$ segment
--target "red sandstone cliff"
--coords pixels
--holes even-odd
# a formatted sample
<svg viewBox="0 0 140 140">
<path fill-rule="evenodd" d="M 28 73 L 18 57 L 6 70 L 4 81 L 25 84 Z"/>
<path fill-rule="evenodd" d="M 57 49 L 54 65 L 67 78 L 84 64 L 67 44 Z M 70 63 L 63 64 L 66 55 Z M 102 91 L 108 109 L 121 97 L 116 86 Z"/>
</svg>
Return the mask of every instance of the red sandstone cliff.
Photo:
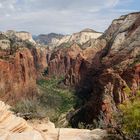
<svg viewBox="0 0 140 140">
<path fill-rule="evenodd" d="M 53 76 L 54 75 L 59 77 L 60 76 L 65 76 L 65 75 L 73 65 L 74 64 L 78 62 L 76 61 L 78 56 L 80 56 L 82 51 L 80 47 L 76 44 L 73 44 L 69 47 L 64 47 L 56 48 L 52 53 L 50 57 L 48 67 L 49 75 Z"/>
<path fill-rule="evenodd" d="M 47 66 L 46 55 L 48 50 L 40 48 L 37 48 L 32 44 L 14 41 L 14 44 L 18 44 L 18 48 L 17 48 L 12 44 L 10 39 L 3 34 L 1 34 L 0 59 L 0 97 L 2 100 L 10 102 L 10 103 L 15 102 L 20 99 L 26 97 L 26 98 L 30 96 L 30 97 L 35 95 L 37 91 L 36 86 L 36 81 L 38 77 L 40 77 L 41 74 Z M 10 44 L 8 44 L 4 42 L 5 40 L 9 43 Z M 29 47 L 30 44 L 30 49 Z"/>
<path fill-rule="evenodd" d="M 1 98 L 6 101 L 11 100 L 9 101 L 13 100 L 13 101 L 17 100 L 22 97 L 26 97 L 26 96 L 34 94 L 34 93 L 36 90 L 36 80 L 35 82 L 36 76 L 36 70 L 34 66 L 34 64 L 33 57 L 31 53 L 28 49 L 24 49 L 21 51 L 16 53 L 14 57 L 8 58 L 10 60 L 6 60 L 0 59 L 0 94 L 1 92 L 0 97 Z"/>
</svg>

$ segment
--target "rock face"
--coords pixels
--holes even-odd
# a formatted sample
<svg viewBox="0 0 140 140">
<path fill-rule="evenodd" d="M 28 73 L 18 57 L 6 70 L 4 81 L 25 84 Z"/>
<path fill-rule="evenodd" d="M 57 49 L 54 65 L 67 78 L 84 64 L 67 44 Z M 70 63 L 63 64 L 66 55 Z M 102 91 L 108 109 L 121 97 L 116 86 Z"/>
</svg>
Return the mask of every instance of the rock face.
<svg viewBox="0 0 140 140">
<path fill-rule="evenodd" d="M 99 46 L 95 39 L 99 37 L 103 33 L 99 33 L 90 29 L 86 29 L 78 33 L 76 33 L 70 36 L 65 36 L 60 39 L 56 46 L 58 46 L 50 52 L 47 56 L 48 68 L 48 72 L 49 76 L 59 76 L 57 77 L 63 76 L 65 77 L 66 75 L 66 79 L 65 84 L 71 85 L 75 85 L 80 81 L 81 77 L 88 68 L 87 68 L 89 64 L 86 62 L 91 63 L 91 56 L 93 56 L 98 49 L 98 45 Z M 89 48 L 83 51 L 80 46 L 80 45 L 77 44 L 82 44 L 86 42 L 92 38 L 92 43 L 95 42 L 96 46 L 95 44 L 93 48 L 91 45 L 92 44 L 87 45 Z M 102 46 L 103 45 L 105 44 L 102 40 L 100 44 L 103 42 Z"/>
<path fill-rule="evenodd" d="M 85 75 L 87 72 L 87 71 L 91 69 L 90 66 L 92 63 L 92 58 L 97 55 L 95 54 L 99 51 L 104 47 L 106 46 L 106 40 L 104 39 L 100 39 L 96 40 L 92 40 L 90 44 L 86 45 L 89 47 L 84 50 L 77 44 L 75 43 L 67 45 L 65 44 L 60 45 L 60 46 L 53 50 L 53 52 L 52 52 L 49 60 L 48 69 L 49 75 L 54 75 L 60 77 L 60 76 L 64 76 L 65 78 L 65 84 L 73 86 L 77 85 Z M 94 41 L 94 45 L 92 45 L 93 43 Z"/>
<path fill-rule="evenodd" d="M 10 49 L 10 42 L 8 38 L 3 34 L 5 33 L 0 33 L 0 48 L 4 50 L 8 49 L 9 47 Z"/>
<path fill-rule="evenodd" d="M 0 59 L 0 67 L 1 65 L 0 74 L 0 89 L 1 95 L 0 93 L 0 98 L 6 101 L 9 100 L 13 100 L 17 99 L 17 100 L 21 97 L 26 97 L 26 96 L 34 94 L 34 93 L 36 90 L 36 70 L 34 66 L 34 62 L 33 57 L 31 53 L 28 49 L 25 49 L 21 51 L 16 53 L 14 58 L 6 58 L 10 60 L 8 60 Z"/>
<path fill-rule="evenodd" d="M 3 34 L 1 34 L 2 44 L 3 42 L 3 37 L 8 43 L 4 45 L 7 47 L 3 47 L 3 45 L 0 46 L 0 73 L 0 98 L 5 101 L 10 101 L 10 103 L 15 102 L 20 99 L 26 97 L 33 96 L 37 93 L 36 86 L 36 81 L 37 79 L 47 66 L 47 59 L 46 61 L 47 50 L 44 48 L 35 47 L 34 45 L 29 43 L 17 41 L 18 40 L 10 40 L 12 39 L 7 37 Z"/>
<path fill-rule="evenodd" d="M 35 44 L 35 42 L 32 37 L 32 35 L 28 32 L 22 31 L 18 32 L 16 31 L 10 30 L 6 32 L 6 35 L 11 37 L 15 36 L 20 39 L 24 41 L 27 41 L 25 40 L 29 41 L 30 41 L 30 42 Z"/>
<path fill-rule="evenodd" d="M 85 29 L 77 33 L 74 33 L 74 34 L 70 36 L 69 42 L 74 42 L 79 44 L 82 45 L 91 39 L 96 39 L 102 35 L 102 33 L 97 32 L 91 29 Z"/>
<path fill-rule="evenodd" d="M 23 119 L 19 117 L 17 117 L 10 111 L 9 110 L 9 106 L 4 104 L 5 103 L 0 101 L 0 140 L 67 140 L 103 140 L 104 138 L 107 134 L 105 130 L 97 129 L 91 131 L 89 130 L 72 129 L 68 128 L 69 129 L 59 128 L 54 128 L 56 127 L 52 123 L 48 121 L 47 123 L 43 124 L 34 124 L 31 126 Z"/>
<path fill-rule="evenodd" d="M 0 139 L 3 140 L 28 140 L 26 139 L 35 140 L 44 140 L 40 133 L 27 124 L 27 123 L 24 119 L 17 117 L 10 111 L 9 110 L 9 106 L 5 105 L 3 101 L 2 103 L 0 100 L 0 115 L 1 113 L 0 118 Z"/>
<path fill-rule="evenodd" d="M 69 47 L 61 47 L 55 50 L 54 51 L 51 55 L 50 58 L 48 66 L 48 69 L 49 75 L 54 75 L 59 76 L 57 77 L 63 76 L 67 73 L 70 68 L 72 64 L 72 63 L 76 63 L 76 59 L 79 54 L 80 56 L 80 52 L 82 52 L 81 48 L 76 44 L 74 44 Z"/>
<path fill-rule="evenodd" d="M 77 95 L 82 101 L 81 105 L 77 105 L 77 110 L 70 120 L 73 127 L 77 127 L 79 122 L 92 123 L 95 118 L 97 121 L 104 120 L 104 123 L 107 124 L 113 123 L 112 114 L 115 111 L 117 111 L 117 105 L 123 102 L 124 100 L 129 99 L 130 96 L 135 96 L 139 90 L 140 74 L 139 68 L 140 62 L 140 13 L 133 13 L 128 15 L 122 16 L 118 19 L 114 20 L 109 28 L 105 32 L 101 37 L 92 43 L 90 42 L 89 44 L 97 47 L 93 47 L 92 55 L 89 54 L 90 57 L 87 55 L 86 60 L 91 60 L 86 62 L 85 62 L 84 66 L 85 65 L 89 64 L 81 79 L 77 86 Z M 88 54 L 88 49 L 91 50 L 88 47 L 83 53 Z"/>
<path fill-rule="evenodd" d="M 91 39 L 96 39 L 102 35 L 102 33 L 97 32 L 91 29 L 85 29 L 77 33 L 74 33 L 71 35 L 64 36 L 62 39 L 61 38 L 57 44 L 57 46 L 58 46 L 64 43 L 70 43 L 68 44 L 74 43 L 78 43 L 76 44 L 82 45 Z"/>
<path fill-rule="evenodd" d="M 102 33 L 97 32 L 91 29 L 86 29 L 84 30 L 83 30 L 77 33 L 75 33 L 71 35 L 63 35 L 59 34 L 51 33 L 47 35 L 40 35 L 36 37 L 35 38 L 36 42 L 39 42 L 37 43 L 48 45 L 50 47 L 57 47 L 63 44 L 63 43 L 65 44 L 69 43 L 68 44 L 78 43 L 77 44 L 83 45 L 83 44 L 91 39 L 95 39 L 102 35 Z"/>
<path fill-rule="evenodd" d="M 59 43 L 59 40 L 63 38 L 65 36 L 61 34 L 51 33 L 49 34 L 45 34 L 47 35 L 43 34 L 39 35 L 35 37 L 34 38 L 36 42 L 41 44 L 46 45 L 53 47 L 54 47 L 55 43 L 56 45 L 58 41 Z"/>
</svg>

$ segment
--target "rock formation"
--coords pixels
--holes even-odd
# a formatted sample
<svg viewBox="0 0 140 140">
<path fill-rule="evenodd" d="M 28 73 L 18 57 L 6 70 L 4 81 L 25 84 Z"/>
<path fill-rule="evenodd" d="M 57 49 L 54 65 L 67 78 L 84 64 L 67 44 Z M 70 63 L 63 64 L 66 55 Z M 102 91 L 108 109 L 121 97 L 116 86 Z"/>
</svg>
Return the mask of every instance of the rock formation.
<svg viewBox="0 0 140 140">
<path fill-rule="evenodd" d="M 74 85 L 78 84 L 80 81 L 81 77 L 83 77 L 87 71 L 88 70 L 90 69 L 90 65 L 92 64 L 92 59 L 96 54 L 96 53 L 104 47 L 106 46 L 106 40 L 104 39 L 99 39 L 95 40 L 91 40 L 90 44 L 88 41 L 88 48 L 87 48 L 83 50 L 79 45 L 75 43 L 71 44 L 63 44 L 58 47 L 52 51 L 49 61 L 48 66 L 48 71 L 49 75 L 54 75 L 60 77 L 60 76 L 64 76 L 66 80 L 65 79 L 65 84 L 73 86 Z"/>
<path fill-rule="evenodd" d="M 50 61 L 49 59 L 48 69 L 49 75 L 55 75 L 59 77 L 62 76 L 64 76 L 68 71 L 72 65 L 72 63 L 75 63 L 76 61 L 77 56 L 81 54 L 79 53 L 82 52 L 81 48 L 76 44 L 74 44 L 69 47 L 61 47 L 57 49 L 56 48 L 52 54 L 51 52 Z"/>
<path fill-rule="evenodd" d="M 59 41 L 61 39 L 65 36 L 61 34 L 51 33 L 49 34 L 42 34 L 34 37 L 35 41 L 40 44 L 47 45 L 51 47 L 55 47 L 55 46 Z"/>
<path fill-rule="evenodd" d="M 72 122 L 73 127 L 77 127 L 78 122 L 92 123 L 94 119 L 99 121 L 103 119 L 105 124 L 113 123 L 112 117 L 112 113 L 117 110 L 117 105 L 121 103 L 130 97 L 136 95 L 139 90 L 139 84 L 140 74 L 139 76 L 140 71 L 139 67 L 140 61 L 139 57 L 140 53 L 140 13 L 132 13 L 128 15 L 122 16 L 118 19 L 114 20 L 111 25 L 100 38 L 95 41 L 92 45 L 93 47 L 93 51 L 92 55 L 89 54 L 90 57 L 85 58 L 91 62 L 88 66 L 86 70 L 85 75 L 79 77 L 82 77 L 80 81 L 77 86 L 77 95 L 82 101 L 81 105 L 77 106 L 77 110 L 71 119 L 71 124 Z M 86 52 L 90 47 L 83 51 Z M 80 74 L 83 75 L 83 73 L 81 70 Z"/>
<path fill-rule="evenodd" d="M 54 124 L 48 121 L 48 122 L 44 124 L 42 123 L 32 123 L 32 126 L 31 126 L 23 119 L 19 117 L 17 117 L 10 111 L 9 110 L 10 106 L 3 104 L 5 103 L 0 101 L 0 140 L 67 140 L 103 140 L 104 138 L 107 134 L 105 130 L 97 129 L 91 131 L 89 130 L 72 129 L 68 128 L 67 129 L 63 128 L 55 128 Z"/>
<path fill-rule="evenodd" d="M 63 44 L 68 44 L 66 43 L 71 44 L 76 43 L 82 45 L 91 39 L 97 39 L 100 35 L 101 37 L 102 33 L 94 31 L 95 30 L 89 29 L 85 29 L 79 32 L 75 33 L 74 33 L 71 35 L 63 35 L 59 34 L 51 33 L 47 35 L 40 35 L 36 37 L 35 38 L 36 42 L 38 42 L 38 43 L 47 45 L 51 48 L 52 47 L 57 47 Z"/>
<path fill-rule="evenodd" d="M 63 44 L 59 47 L 53 50 L 50 58 L 49 65 L 49 74 L 59 76 L 63 75 L 65 78 L 65 84 L 75 86 L 77 95 L 79 98 L 79 100 L 82 100 L 81 104 L 76 106 L 76 110 L 70 121 L 73 127 L 78 127 L 78 122 L 92 123 L 94 119 L 98 121 L 102 119 L 105 124 L 113 123 L 112 114 L 115 111 L 117 111 L 117 105 L 129 98 L 129 96 L 134 96 L 139 89 L 140 69 L 139 70 L 140 58 L 140 12 L 136 13 L 133 13 L 123 16 L 122 15 L 119 19 L 115 19 L 103 35 L 96 39 L 92 39 L 86 42 L 82 47 L 86 49 L 81 49 L 81 47 L 76 44 Z M 127 89 L 129 89 L 131 93 L 127 93 Z"/>
<path fill-rule="evenodd" d="M 5 34 L 1 34 L 1 43 L 2 43 L 0 47 L 0 85 L 0 98 L 5 101 L 15 102 L 19 99 L 24 97 L 33 96 L 36 94 L 36 81 L 37 79 L 47 66 L 47 59 L 46 61 L 47 50 L 44 48 L 40 48 L 35 46 L 31 43 L 23 41 L 20 41 L 18 38 L 8 37 Z"/>
<path fill-rule="evenodd" d="M 14 36 L 24 41 L 30 41 L 30 42 L 35 44 L 35 42 L 32 37 L 32 36 L 29 32 L 21 31 L 19 32 L 11 30 L 8 30 L 5 34 L 8 36 L 13 37 Z"/>
<path fill-rule="evenodd" d="M 91 29 L 85 29 L 77 33 L 72 34 L 69 39 L 69 42 L 72 42 L 82 45 L 91 39 L 96 39 L 102 35 L 102 33 L 97 32 Z"/>
</svg>

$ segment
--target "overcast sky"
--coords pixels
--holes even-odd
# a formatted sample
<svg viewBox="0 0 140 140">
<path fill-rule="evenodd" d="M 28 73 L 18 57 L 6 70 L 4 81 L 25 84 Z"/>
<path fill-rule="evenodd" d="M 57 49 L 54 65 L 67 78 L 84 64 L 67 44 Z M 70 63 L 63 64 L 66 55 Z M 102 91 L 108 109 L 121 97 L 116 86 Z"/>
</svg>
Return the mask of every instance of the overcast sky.
<svg viewBox="0 0 140 140">
<path fill-rule="evenodd" d="M 54 32 L 59 33 L 68 34 L 79 31 L 85 28 L 91 28 L 97 31 L 103 31 L 110 25 L 112 20 L 115 18 L 119 17 L 121 15 L 126 14 L 131 12 L 140 11 L 140 0 L 0 0 L 0 31 L 12 30 L 25 31 L 31 32 L 33 34 L 37 34 Z"/>
</svg>

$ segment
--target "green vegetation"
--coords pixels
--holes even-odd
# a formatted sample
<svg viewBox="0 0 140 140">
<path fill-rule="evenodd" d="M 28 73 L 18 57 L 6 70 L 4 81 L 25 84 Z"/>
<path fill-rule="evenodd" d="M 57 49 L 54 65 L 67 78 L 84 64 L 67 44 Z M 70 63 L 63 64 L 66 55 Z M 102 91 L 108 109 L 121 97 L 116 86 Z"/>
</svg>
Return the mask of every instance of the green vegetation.
<svg viewBox="0 0 140 140">
<path fill-rule="evenodd" d="M 133 97 L 129 100 L 125 102 L 119 106 L 120 110 L 122 113 L 121 117 L 120 117 L 122 120 L 121 124 L 122 128 L 121 128 L 123 133 L 127 136 L 133 139 L 137 139 L 138 136 L 140 138 L 140 111 L 140 91 L 137 91 L 137 95 L 134 97 Z"/>
<path fill-rule="evenodd" d="M 136 66 L 134 65 L 140 64 L 140 55 L 137 55 L 139 56 L 135 56 L 137 57 L 135 58 L 133 63 L 128 66 L 133 67 Z"/>
<path fill-rule="evenodd" d="M 65 113 L 66 112 L 73 107 L 74 103 L 74 95 L 71 90 L 66 88 L 63 88 L 57 84 L 62 81 L 63 78 L 59 79 L 55 78 L 53 78 L 49 80 L 41 80 L 36 83 L 40 86 L 40 87 L 42 94 L 41 92 L 40 98 L 41 102 L 48 107 L 53 108 L 55 108 L 57 112 L 61 113 Z"/>
<path fill-rule="evenodd" d="M 23 41 L 24 45 L 25 46 L 29 49 L 31 49 L 35 47 L 32 42 L 31 42 L 27 40 L 24 42 Z"/>
<path fill-rule="evenodd" d="M 13 111 L 17 113 L 26 114 L 30 115 L 29 119 L 36 118 L 45 117 L 49 117 L 52 122 L 57 123 L 58 120 L 61 114 L 65 114 L 66 113 L 71 109 L 72 109 L 75 102 L 74 99 L 74 95 L 72 90 L 63 87 L 59 84 L 62 80 L 62 78 L 60 79 L 54 77 L 54 78 L 47 80 L 42 79 L 42 80 L 37 81 L 39 92 L 36 98 L 34 99 L 25 99 L 21 101 L 20 101 L 14 106 Z"/>
<path fill-rule="evenodd" d="M 131 90 L 127 85 L 124 89 L 124 91 L 128 97 L 129 96 L 131 95 Z"/>
<path fill-rule="evenodd" d="M 140 97 L 140 90 L 137 90 L 136 95 Z"/>
<path fill-rule="evenodd" d="M 71 45 L 71 43 L 66 42 L 68 43 L 63 43 L 59 46 L 57 47 L 62 48 L 69 48 Z"/>
</svg>

